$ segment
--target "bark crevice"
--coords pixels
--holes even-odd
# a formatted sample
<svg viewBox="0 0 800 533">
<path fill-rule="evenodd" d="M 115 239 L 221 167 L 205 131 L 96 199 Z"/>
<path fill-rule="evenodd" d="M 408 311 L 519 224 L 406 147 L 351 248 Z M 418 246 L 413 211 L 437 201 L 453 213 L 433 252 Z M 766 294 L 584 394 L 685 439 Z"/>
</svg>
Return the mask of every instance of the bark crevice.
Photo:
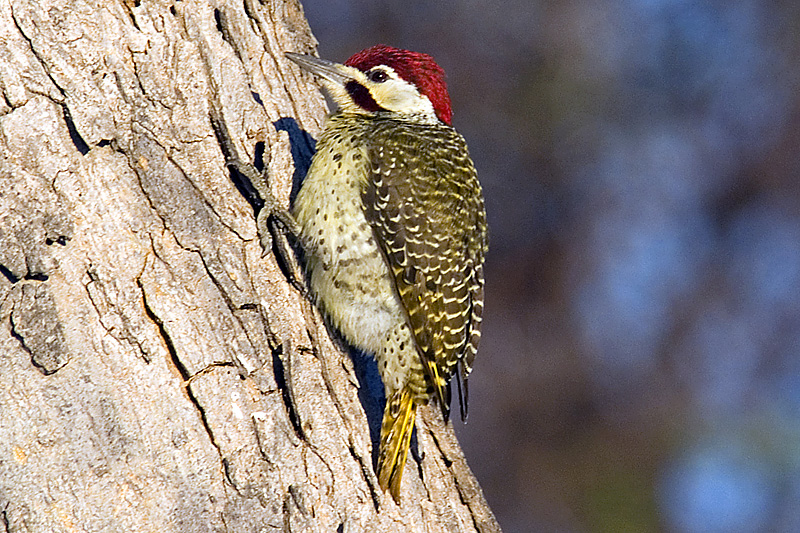
<svg viewBox="0 0 800 533">
<path fill-rule="evenodd" d="M 147 293 L 141 281 L 141 278 L 137 278 L 136 282 L 142 294 L 142 299 L 146 316 L 155 324 L 169 354 L 169 360 L 181 378 L 183 389 L 187 397 L 198 413 L 203 427 L 211 443 L 217 451 L 222 461 L 224 461 L 221 448 L 217 442 L 212 428 L 209 422 L 205 409 L 192 390 L 191 385 L 192 376 L 181 359 L 176 349 L 173 341 L 163 321 L 156 313 L 148 302 Z"/>
</svg>

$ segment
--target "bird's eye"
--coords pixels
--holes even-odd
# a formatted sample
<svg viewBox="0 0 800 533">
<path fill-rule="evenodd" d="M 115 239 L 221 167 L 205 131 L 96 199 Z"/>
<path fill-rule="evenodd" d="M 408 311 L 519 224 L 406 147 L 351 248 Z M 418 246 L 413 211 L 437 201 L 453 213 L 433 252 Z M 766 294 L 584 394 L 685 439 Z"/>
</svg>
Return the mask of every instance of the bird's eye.
<svg viewBox="0 0 800 533">
<path fill-rule="evenodd" d="M 387 74 L 384 70 L 379 69 L 368 71 L 367 76 L 372 82 L 379 83 L 385 82 L 389 78 Z"/>
</svg>

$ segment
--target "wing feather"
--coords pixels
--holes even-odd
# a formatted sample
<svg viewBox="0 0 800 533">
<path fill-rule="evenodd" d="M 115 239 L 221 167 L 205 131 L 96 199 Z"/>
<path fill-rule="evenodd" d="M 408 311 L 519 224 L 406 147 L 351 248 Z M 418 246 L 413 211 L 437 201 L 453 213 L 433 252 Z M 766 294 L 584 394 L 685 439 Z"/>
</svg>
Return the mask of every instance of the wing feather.
<svg viewBox="0 0 800 533">
<path fill-rule="evenodd" d="M 449 413 L 450 393 L 449 382 L 459 362 L 462 368 L 461 376 L 465 384 L 477 349 L 483 303 L 483 259 L 487 247 L 486 222 L 481 190 L 463 138 L 450 127 L 443 125 L 408 125 L 394 120 L 384 120 L 375 128 L 371 146 L 372 174 L 363 197 L 366 215 L 393 276 L 397 293 L 404 308 L 430 385 L 434 390 L 446 417 Z M 466 417 L 466 393 L 462 398 L 462 417 Z"/>
</svg>

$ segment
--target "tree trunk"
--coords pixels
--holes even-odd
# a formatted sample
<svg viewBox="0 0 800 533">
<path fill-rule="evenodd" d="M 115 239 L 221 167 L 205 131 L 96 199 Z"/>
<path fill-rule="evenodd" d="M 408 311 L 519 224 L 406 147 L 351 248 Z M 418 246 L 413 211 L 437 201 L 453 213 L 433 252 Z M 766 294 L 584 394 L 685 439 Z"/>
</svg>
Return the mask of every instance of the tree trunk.
<svg viewBox="0 0 800 533">
<path fill-rule="evenodd" d="M 273 254 L 262 257 L 249 192 L 231 178 L 209 118 L 217 107 L 243 159 L 264 161 L 275 196 L 287 206 L 291 191 L 304 169 L 324 116 L 324 102 L 313 81 L 283 57 L 284 50 L 310 52 L 316 45 L 297 1 L 219 0 L 0 0 L 0 321 L 0 527 L 9 532 L 110 531 L 204 532 L 333 531 L 499 531 L 449 427 L 434 409 L 424 409 L 418 424 L 416 448 L 406 467 L 400 508 L 379 487 L 373 469 L 383 390 L 371 359 L 347 353 L 329 334 L 315 309 L 288 283 Z"/>
</svg>

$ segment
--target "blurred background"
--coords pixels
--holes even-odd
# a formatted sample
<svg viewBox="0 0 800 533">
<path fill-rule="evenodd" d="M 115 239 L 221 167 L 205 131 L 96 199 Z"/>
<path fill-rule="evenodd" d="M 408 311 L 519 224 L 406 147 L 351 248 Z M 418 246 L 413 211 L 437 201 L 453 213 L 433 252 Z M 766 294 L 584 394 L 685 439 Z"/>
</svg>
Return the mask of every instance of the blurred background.
<svg viewBox="0 0 800 533">
<path fill-rule="evenodd" d="M 483 341 L 472 376 L 469 424 L 455 423 L 459 439 L 493 509 L 506 532 L 800 532 L 800 91 L 800 4 L 794 0 L 772 1 L 607 0 L 400 2 L 385 0 L 302 0 L 322 57 L 342 61 L 365 46 L 384 43 L 432 54 L 448 73 L 456 127 L 467 139 L 484 188 L 491 231 Z"/>
</svg>

